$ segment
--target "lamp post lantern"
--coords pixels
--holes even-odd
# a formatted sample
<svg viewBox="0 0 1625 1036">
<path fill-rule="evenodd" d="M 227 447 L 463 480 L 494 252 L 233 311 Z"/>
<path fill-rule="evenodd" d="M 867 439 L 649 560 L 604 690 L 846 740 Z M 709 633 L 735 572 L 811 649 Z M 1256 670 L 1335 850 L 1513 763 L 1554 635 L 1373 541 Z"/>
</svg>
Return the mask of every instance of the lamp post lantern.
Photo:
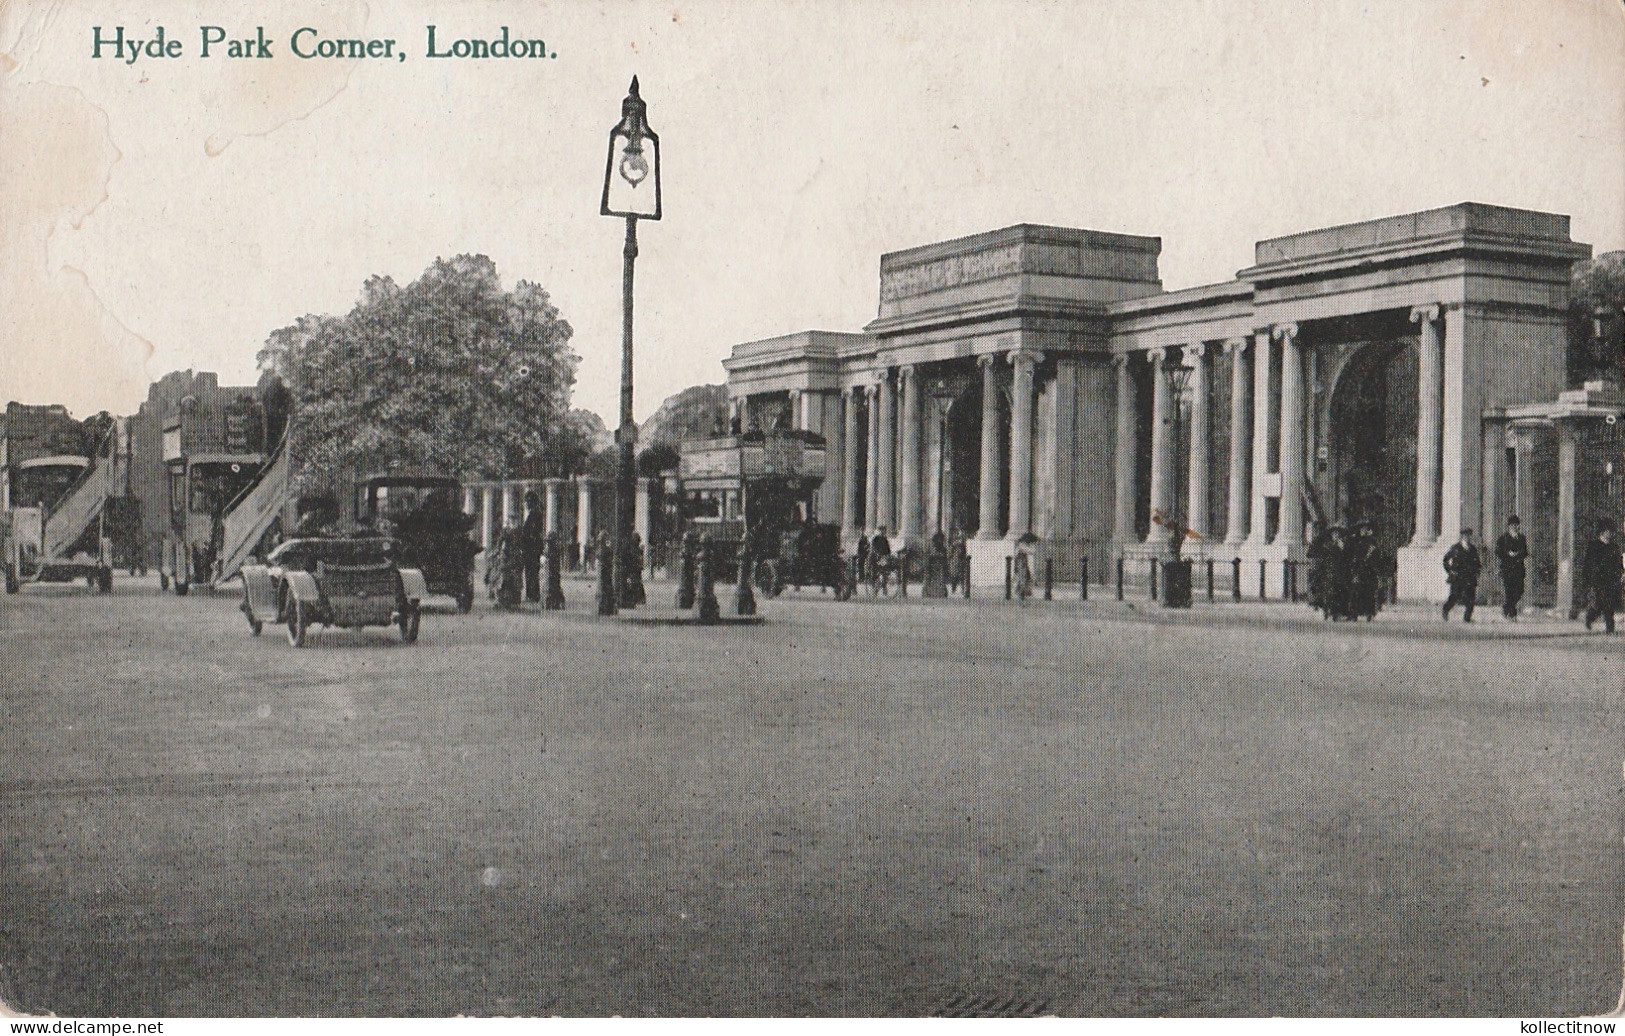
<svg viewBox="0 0 1625 1036">
<path fill-rule="evenodd" d="M 616 435 L 619 452 L 615 504 L 615 529 L 610 560 L 600 561 L 613 567 L 607 591 L 601 588 L 598 603 L 599 615 L 613 615 L 619 607 L 633 607 L 630 574 L 624 564 L 631 555 L 634 515 L 636 430 L 633 419 L 633 292 L 635 259 L 638 253 L 636 228 L 640 219 L 659 220 L 662 213 L 658 136 L 650 129 L 635 75 L 623 103 L 621 119 L 610 132 L 600 214 L 625 219 L 625 242 L 623 252 L 623 317 L 620 419 Z"/>
</svg>

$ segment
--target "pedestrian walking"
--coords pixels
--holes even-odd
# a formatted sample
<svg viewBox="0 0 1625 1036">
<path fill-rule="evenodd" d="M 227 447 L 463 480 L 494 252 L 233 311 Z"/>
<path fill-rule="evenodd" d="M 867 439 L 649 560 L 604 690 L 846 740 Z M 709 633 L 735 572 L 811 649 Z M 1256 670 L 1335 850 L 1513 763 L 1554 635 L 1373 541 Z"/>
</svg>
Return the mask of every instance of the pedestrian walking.
<svg viewBox="0 0 1625 1036">
<path fill-rule="evenodd" d="M 1527 541 L 1521 530 L 1521 523 L 1517 514 L 1508 517 L 1506 530 L 1497 540 L 1494 549 L 1500 573 L 1503 592 L 1502 610 L 1505 617 L 1515 621 L 1518 615 L 1518 606 L 1524 594 L 1526 575 L 1526 562 L 1529 552 Z"/>
<path fill-rule="evenodd" d="M 1585 615 L 1585 626 L 1589 631 L 1598 617 L 1603 619 L 1605 632 L 1615 632 L 1615 614 L 1619 609 L 1622 577 L 1625 573 L 1620 546 L 1616 542 L 1612 523 L 1606 520 L 1598 523 L 1596 537 L 1588 544 L 1583 561 L 1583 578 L 1586 589 L 1587 609 Z"/>
<path fill-rule="evenodd" d="M 1349 583 L 1348 617 L 1352 620 L 1365 619 L 1372 622 L 1381 607 L 1383 564 L 1374 526 L 1370 521 L 1361 521 L 1356 524 L 1353 537 L 1348 541 L 1346 569 Z"/>
<path fill-rule="evenodd" d="M 527 491 L 524 497 L 525 515 L 520 530 L 520 547 L 523 565 L 524 597 L 527 602 L 538 604 L 541 600 L 541 582 L 540 577 L 541 559 L 545 542 L 545 519 L 539 495 L 534 491 Z"/>
<path fill-rule="evenodd" d="M 1478 549 L 1473 543 L 1473 529 L 1463 528 L 1457 543 L 1451 546 L 1443 558 L 1443 566 L 1447 575 L 1449 594 L 1442 608 L 1443 620 L 1448 621 L 1450 612 L 1455 605 L 1460 604 L 1463 608 L 1463 621 L 1470 624 L 1476 602 L 1477 585 L 1481 569 L 1481 559 Z"/>
</svg>

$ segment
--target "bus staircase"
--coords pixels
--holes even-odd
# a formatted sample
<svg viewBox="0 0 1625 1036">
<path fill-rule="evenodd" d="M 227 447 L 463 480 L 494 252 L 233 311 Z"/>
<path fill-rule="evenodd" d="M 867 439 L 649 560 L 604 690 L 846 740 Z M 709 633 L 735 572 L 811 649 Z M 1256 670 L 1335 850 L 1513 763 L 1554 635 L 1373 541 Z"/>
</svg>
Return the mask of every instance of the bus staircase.
<svg viewBox="0 0 1625 1036">
<path fill-rule="evenodd" d="M 222 540 L 217 559 L 217 572 L 212 588 L 219 590 L 238 575 L 243 565 L 249 561 L 272 524 L 282 513 L 290 492 L 287 440 L 285 434 L 268 461 L 253 480 L 228 506 L 222 517 Z"/>
<path fill-rule="evenodd" d="M 78 545 L 87 531 L 103 514 L 109 499 L 123 493 L 127 478 L 128 458 L 116 449 L 116 432 L 110 432 L 108 442 L 104 443 L 105 455 L 98 449 L 98 455 L 90 458 L 91 464 L 45 515 L 42 539 L 42 562 L 59 563 L 70 561 L 73 548 Z"/>
</svg>

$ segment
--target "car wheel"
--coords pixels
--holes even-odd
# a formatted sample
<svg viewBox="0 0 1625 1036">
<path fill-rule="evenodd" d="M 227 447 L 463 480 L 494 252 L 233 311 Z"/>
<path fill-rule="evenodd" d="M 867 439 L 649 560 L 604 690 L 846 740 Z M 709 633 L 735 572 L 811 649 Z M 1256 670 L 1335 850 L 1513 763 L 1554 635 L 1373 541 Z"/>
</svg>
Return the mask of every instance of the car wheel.
<svg viewBox="0 0 1625 1036">
<path fill-rule="evenodd" d="M 473 604 L 474 596 L 474 586 L 470 579 L 456 598 L 456 609 L 459 614 L 466 614 L 470 612 Z"/>
<path fill-rule="evenodd" d="M 402 642 L 406 644 L 414 643 L 417 639 L 421 620 L 421 605 L 415 602 L 407 605 L 406 610 L 399 616 L 399 626 Z"/>
<path fill-rule="evenodd" d="M 303 601 L 293 600 L 288 610 L 287 632 L 289 645 L 296 647 L 305 647 L 309 622 Z"/>
</svg>

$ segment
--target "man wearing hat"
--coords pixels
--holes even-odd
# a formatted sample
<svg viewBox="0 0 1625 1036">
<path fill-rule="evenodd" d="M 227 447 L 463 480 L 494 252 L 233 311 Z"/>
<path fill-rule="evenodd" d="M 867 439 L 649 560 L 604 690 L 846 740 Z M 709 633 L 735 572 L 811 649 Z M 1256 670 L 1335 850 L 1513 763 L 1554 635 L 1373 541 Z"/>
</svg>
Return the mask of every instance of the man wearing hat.
<svg viewBox="0 0 1625 1036">
<path fill-rule="evenodd" d="M 1518 606 L 1524 593 L 1526 576 L 1526 561 L 1529 553 L 1527 541 L 1521 531 L 1519 516 L 1513 515 L 1508 518 L 1506 531 L 1497 539 L 1494 549 L 1499 565 L 1504 598 L 1502 607 L 1503 613 L 1509 620 L 1517 620 Z"/>
<path fill-rule="evenodd" d="M 1588 605 L 1584 620 L 1588 631 L 1597 619 L 1602 617 L 1606 632 L 1613 633 L 1615 628 L 1615 614 L 1619 609 L 1622 574 L 1625 570 L 1619 545 L 1615 541 L 1613 524 L 1606 520 L 1598 521 L 1596 536 L 1588 545 L 1583 557 L 1582 577 Z"/>
<path fill-rule="evenodd" d="M 1471 623 L 1476 601 L 1477 584 L 1481 568 L 1480 554 L 1473 542 L 1473 529 L 1462 528 L 1458 542 L 1450 547 L 1443 557 L 1443 563 L 1449 587 L 1449 595 L 1442 608 L 1442 616 L 1447 622 L 1451 609 L 1458 604 L 1463 606 L 1463 622 Z"/>
<path fill-rule="evenodd" d="M 545 515 L 542 509 L 539 494 L 534 491 L 527 491 L 524 496 L 525 516 L 519 534 L 519 540 L 522 557 L 525 601 L 536 603 L 541 602 L 541 583 L 540 579 L 541 559 L 546 540 Z"/>
</svg>

